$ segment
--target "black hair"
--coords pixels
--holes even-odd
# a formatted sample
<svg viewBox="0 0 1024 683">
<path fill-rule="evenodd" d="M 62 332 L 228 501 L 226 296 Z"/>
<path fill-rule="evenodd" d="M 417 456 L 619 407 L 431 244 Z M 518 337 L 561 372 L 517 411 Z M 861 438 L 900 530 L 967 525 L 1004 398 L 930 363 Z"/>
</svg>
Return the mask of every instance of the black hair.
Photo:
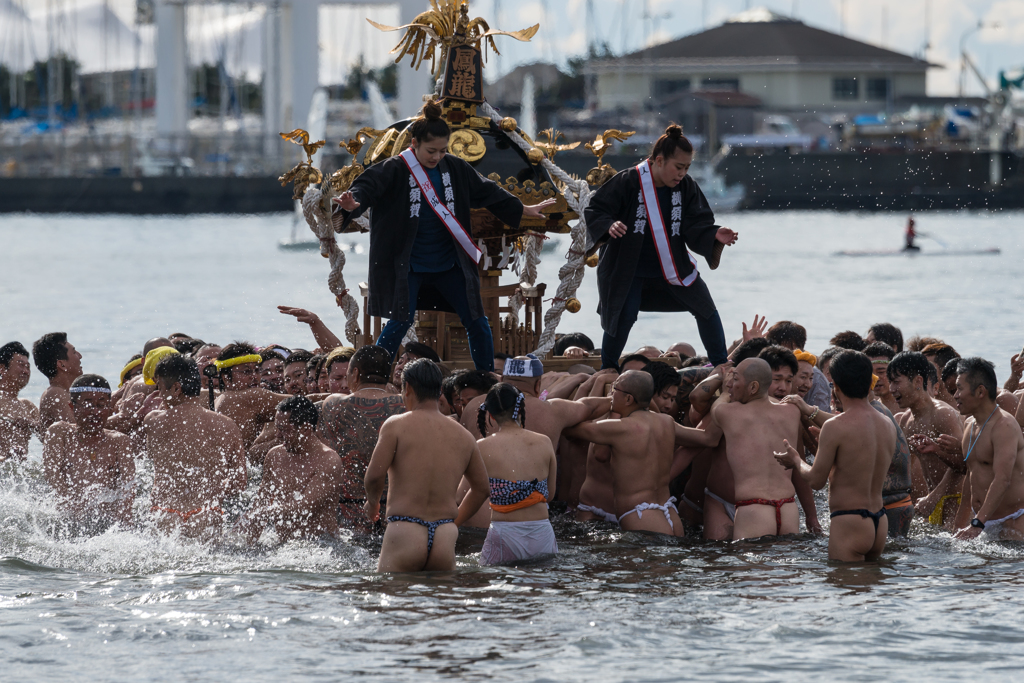
<svg viewBox="0 0 1024 683">
<path fill-rule="evenodd" d="M 404 366 L 402 374 L 403 385 L 409 385 L 418 399 L 422 401 L 439 400 L 443 378 L 440 367 L 432 361 L 424 358 L 418 358 Z"/>
<path fill-rule="evenodd" d="M 223 361 L 248 355 L 258 355 L 253 345 L 244 341 L 235 341 L 223 347 L 217 358 L 218 361 Z M 219 371 L 221 376 L 230 378 L 232 375 L 232 368 L 227 368 Z"/>
<path fill-rule="evenodd" d="M 307 373 L 312 372 L 314 373 L 314 377 L 318 382 L 322 367 L 326 358 L 326 354 L 314 354 L 307 362 Z"/>
<path fill-rule="evenodd" d="M 960 357 L 954 348 L 943 342 L 938 344 L 930 344 L 922 349 L 921 353 L 927 357 L 935 357 L 936 365 L 940 368 L 944 368 L 949 361 L 956 359 Z"/>
<path fill-rule="evenodd" d="M 482 394 L 487 392 L 498 382 L 491 373 L 479 370 L 469 370 L 464 373 L 458 375 L 455 381 L 455 390 L 459 392 L 468 388 L 473 389 Z"/>
<path fill-rule="evenodd" d="M 765 337 L 755 337 L 743 342 L 735 348 L 730 356 L 730 360 L 737 364 L 749 358 L 755 358 L 766 348 L 772 344 Z"/>
<path fill-rule="evenodd" d="M 936 375 L 935 368 L 921 352 L 905 351 L 895 355 L 887 367 L 887 376 L 889 380 L 893 380 L 898 376 L 904 376 L 911 380 L 916 377 L 922 377 L 924 389 L 928 388 L 930 379 Z"/>
<path fill-rule="evenodd" d="M 876 342 L 880 342 L 888 345 L 894 348 L 896 353 L 902 352 L 904 349 L 903 335 L 900 329 L 891 323 L 876 323 L 869 328 L 868 333 L 872 335 Z"/>
<path fill-rule="evenodd" d="M 834 357 L 829 365 L 833 383 L 845 395 L 854 399 L 861 399 L 867 397 L 871 389 L 873 377 L 872 364 L 867 355 L 860 351 L 848 350 L 843 350 Z"/>
<path fill-rule="evenodd" d="M 202 388 L 201 378 L 197 363 L 193 358 L 179 354 L 169 354 L 158 362 L 154 370 L 154 379 L 166 379 L 170 384 L 180 383 L 184 395 L 188 397 L 196 397 L 200 395 Z"/>
<path fill-rule="evenodd" d="M 955 359 L 957 363 L 956 373 L 965 375 L 972 392 L 979 386 L 984 386 L 990 400 L 995 400 L 998 392 L 997 381 L 994 365 L 989 361 L 976 356 L 967 358 Z"/>
<path fill-rule="evenodd" d="M 688 154 L 693 154 L 693 147 L 691 143 L 683 134 L 683 129 L 678 125 L 674 124 L 670 124 L 656 141 L 653 146 L 650 156 L 652 160 L 659 156 L 669 160 L 678 150 Z"/>
<path fill-rule="evenodd" d="M 41 373 L 48 378 L 54 378 L 58 374 L 57 361 L 68 359 L 66 343 L 68 334 L 64 332 L 52 332 L 44 335 L 33 344 L 32 353 L 34 364 Z"/>
<path fill-rule="evenodd" d="M 496 352 L 493 354 L 496 362 L 499 361 L 504 361 L 510 358 L 514 357 L 504 352 Z"/>
<path fill-rule="evenodd" d="M 619 363 L 619 367 L 621 368 L 625 365 L 630 362 L 641 362 L 645 364 L 649 363 L 651 359 L 641 354 L 634 353 L 623 357 Z"/>
<path fill-rule="evenodd" d="M 958 374 L 958 369 L 961 358 L 955 358 L 948 361 L 943 368 L 941 374 L 941 378 L 943 382 Z"/>
<path fill-rule="evenodd" d="M 794 353 L 785 347 L 777 345 L 771 345 L 762 350 L 757 357 L 766 361 L 773 372 L 777 371 L 784 366 L 789 367 L 795 376 L 799 371 L 799 365 L 796 357 Z"/>
<path fill-rule="evenodd" d="M 418 358 L 424 358 L 432 361 L 435 363 L 440 363 L 440 358 L 434 349 L 424 343 L 418 342 L 410 342 L 404 346 L 405 352 Z"/>
<path fill-rule="evenodd" d="M 827 367 L 834 357 L 844 349 L 836 346 L 830 346 L 818 356 L 818 362 L 816 367 L 820 369 Z"/>
<path fill-rule="evenodd" d="M 651 360 L 642 370 L 651 375 L 653 380 L 653 391 L 654 395 L 660 394 L 664 389 L 674 386 L 679 387 L 681 380 L 679 374 L 676 369 L 664 362 Z"/>
<path fill-rule="evenodd" d="M 311 352 L 301 349 L 293 351 L 285 361 L 285 365 L 289 365 L 295 363 L 300 363 L 307 365 L 314 356 Z"/>
<path fill-rule="evenodd" d="M 410 135 L 419 142 L 427 142 L 433 139 L 450 137 L 451 132 L 449 126 L 441 117 L 443 112 L 442 107 L 434 101 L 427 101 L 422 108 L 423 118 L 416 120 L 410 127 Z"/>
<path fill-rule="evenodd" d="M 876 358 L 883 357 L 891 361 L 896 353 L 888 343 L 876 341 L 864 348 L 862 352 L 870 358 Z"/>
<path fill-rule="evenodd" d="M 172 346 L 181 354 L 193 354 L 207 344 L 200 339 L 186 338 L 173 341 Z"/>
<path fill-rule="evenodd" d="M 320 414 L 318 409 L 312 401 L 304 396 L 295 395 L 288 398 L 280 402 L 277 407 L 277 411 L 286 414 L 289 420 L 293 425 L 300 426 L 307 424 L 314 428 L 317 426 Z"/>
<path fill-rule="evenodd" d="M 349 367 L 359 370 L 359 378 L 361 382 L 372 384 L 386 384 L 391 376 L 392 364 L 392 356 L 387 350 L 379 346 L 367 345 L 357 350 L 351 359 Z"/>
<path fill-rule="evenodd" d="M 448 404 L 454 407 L 454 397 L 457 378 L 468 370 L 460 370 L 443 378 L 441 392 Z"/>
<path fill-rule="evenodd" d="M 71 388 L 82 387 L 93 387 L 105 389 L 109 391 L 111 388 L 107 380 L 102 376 L 95 374 L 82 374 L 71 383 Z M 73 402 L 80 394 L 72 391 L 71 396 Z"/>
<path fill-rule="evenodd" d="M 850 350 L 862 351 L 866 345 L 863 339 L 858 333 L 849 330 L 836 334 L 830 341 L 831 345 Z"/>
<path fill-rule="evenodd" d="M 277 359 L 287 363 L 287 356 L 291 355 L 289 351 L 281 347 L 275 346 L 261 348 L 258 355 L 262 358 L 261 365 L 268 360 Z"/>
<path fill-rule="evenodd" d="M 525 427 L 525 395 L 510 384 L 502 382 L 490 387 L 485 399 L 481 404 L 477 415 L 478 427 L 482 436 L 487 437 L 486 424 L 486 414 L 490 413 L 495 420 L 501 423 L 511 420 L 519 422 L 520 426 Z"/>
<path fill-rule="evenodd" d="M 696 357 L 684 358 L 680 364 L 680 369 L 691 368 L 702 368 L 710 363 L 710 359 L 705 356 L 694 356 Z"/>
<path fill-rule="evenodd" d="M 770 327 L 764 335 L 768 342 L 773 345 L 784 345 L 791 344 L 798 349 L 804 349 L 806 344 L 807 336 L 806 329 L 802 326 L 791 321 L 779 321 Z"/>
<path fill-rule="evenodd" d="M 577 332 L 573 332 L 562 335 L 556 342 L 551 352 L 555 356 L 563 356 L 566 349 L 575 346 L 585 349 L 589 353 L 594 351 L 595 347 L 594 343 L 587 335 Z"/>
<path fill-rule="evenodd" d="M 28 351 L 19 341 L 12 341 L 0 347 L 0 364 L 2 364 L 6 367 L 8 367 L 12 358 L 15 354 L 24 356 L 28 359 L 29 355 Z"/>
</svg>

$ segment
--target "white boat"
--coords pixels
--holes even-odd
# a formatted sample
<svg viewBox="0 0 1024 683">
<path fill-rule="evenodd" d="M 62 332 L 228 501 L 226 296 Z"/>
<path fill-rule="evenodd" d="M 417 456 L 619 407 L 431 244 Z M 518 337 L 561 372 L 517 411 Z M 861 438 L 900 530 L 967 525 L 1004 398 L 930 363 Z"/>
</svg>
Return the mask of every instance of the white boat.
<svg viewBox="0 0 1024 683">
<path fill-rule="evenodd" d="M 741 183 L 727 187 L 724 176 L 716 172 L 712 164 L 694 164 L 690 169 L 689 174 L 694 180 L 703 192 L 715 214 L 735 211 L 739 208 L 746 196 L 746 189 Z"/>
</svg>

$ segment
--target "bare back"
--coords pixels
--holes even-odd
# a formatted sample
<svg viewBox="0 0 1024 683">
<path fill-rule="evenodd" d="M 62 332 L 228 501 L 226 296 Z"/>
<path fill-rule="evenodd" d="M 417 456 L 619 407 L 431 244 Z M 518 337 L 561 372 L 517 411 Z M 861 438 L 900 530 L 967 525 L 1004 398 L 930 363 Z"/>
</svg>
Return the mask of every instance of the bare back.
<svg viewBox="0 0 1024 683">
<path fill-rule="evenodd" d="M 231 419 L 237 426 L 241 432 L 246 450 L 251 447 L 265 425 L 273 421 L 277 405 L 288 396 L 280 395 L 258 387 L 227 391 L 218 397 L 215 404 L 217 412 Z"/>
<path fill-rule="evenodd" d="M 153 505 L 183 512 L 205 508 L 220 507 L 225 498 L 243 491 L 247 483 L 244 448 L 239 430 L 231 420 L 191 402 L 148 415 L 145 421 L 147 452 L 154 465 Z"/>
<path fill-rule="evenodd" d="M 477 442 L 489 478 L 515 482 L 538 480 L 547 482 L 549 501 L 554 492 L 557 470 L 555 454 L 549 439 L 544 435 L 508 424 L 500 431 Z M 534 521 L 548 518 L 548 507 L 546 502 L 510 512 L 504 513 L 491 510 L 491 521 Z"/>
<path fill-rule="evenodd" d="M 726 457 L 734 478 L 734 489 L 736 500 L 763 499 L 785 499 L 795 495 L 791 474 L 778 466 L 773 453 L 783 449 L 783 440 L 797 444 L 800 428 L 800 411 L 795 405 L 773 403 L 766 397 L 745 403 L 716 403 L 713 409 L 714 419 L 722 429 L 726 444 Z"/>
<path fill-rule="evenodd" d="M 832 511 L 843 509 L 866 509 L 874 512 L 883 508 L 882 490 L 897 443 L 896 427 L 890 419 L 869 406 L 868 410 L 858 410 L 850 409 L 828 420 L 822 428 L 818 452 L 823 458 L 826 451 L 834 451 L 834 463 L 829 479 L 829 504 Z"/>
<path fill-rule="evenodd" d="M 388 515 L 414 516 L 429 520 L 455 518 L 457 512 L 456 495 L 459 483 L 475 453 L 476 442 L 460 425 L 437 412 L 412 411 L 386 419 L 376 448 L 395 449 L 388 471 L 388 485 L 387 506 Z"/>
</svg>

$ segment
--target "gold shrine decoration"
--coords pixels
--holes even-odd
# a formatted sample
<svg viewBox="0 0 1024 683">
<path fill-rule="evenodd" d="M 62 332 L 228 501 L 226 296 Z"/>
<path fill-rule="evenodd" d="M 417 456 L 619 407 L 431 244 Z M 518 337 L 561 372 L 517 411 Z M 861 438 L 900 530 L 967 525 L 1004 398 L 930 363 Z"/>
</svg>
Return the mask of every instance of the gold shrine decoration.
<svg viewBox="0 0 1024 683">
<path fill-rule="evenodd" d="M 446 62 L 450 48 L 459 45 L 470 45 L 485 52 L 488 44 L 495 54 L 500 54 L 493 40 L 494 36 L 503 35 L 511 37 L 522 42 L 527 42 L 539 31 L 539 24 L 519 31 L 509 32 L 491 29 L 483 18 L 469 19 L 467 3 L 456 0 L 430 0 L 432 9 L 417 15 L 412 23 L 398 27 L 383 25 L 368 19 L 369 23 L 379 30 L 387 32 L 407 29 L 405 35 L 391 53 L 398 53 L 395 63 L 400 63 L 408 54 L 412 68 L 418 69 L 424 60 L 430 58 L 432 74 L 437 78 Z M 440 49 L 440 61 L 437 53 Z"/>
<path fill-rule="evenodd" d="M 371 128 L 372 127 L 363 127 L 358 131 L 353 139 L 349 139 L 347 143 L 343 142 L 339 143 L 339 147 L 345 148 L 349 154 L 355 157 L 366 143 L 377 138 L 382 135 L 384 131 Z"/>
<path fill-rule="evenodd" d="M 486 148 L 485 143 L 482 137 L 479 133 L 472 129 L 464 128 L 452 132 L 449 139 L 448 151 L 463 160 L 472 163 L 481 159 L 486 154 Z"/>
<path fill-rule="evenodd" d="M 307 158 L 277 179 L 284 187 L 288 182 L 293 182 L 293 199 L 298 200 L 302 198 L 307 188 L 311 185 L 323 182 L 323 176 L 320 170 L 312 166 L 312 157 L 319 149 L 325 145 L 325 141 L 309 142 L 309 135 L 307 131 L 300 129 L 296 129 L 288 133 L 280 133 L 281 138 L 302 146 Z"/>
<path fill-rule="evenodd" d="M 588 143 L 584 146 L 588 149 L 597 157 L 599 167 L 602 163 L 604 154 L 612 147 L 612 140 L 624 141 L 636 133 L 633 131 L 626 132 L 615 129 L 609 129 L 596 137 L 593 143 Z"/>
<path fill-rule="evenodd" d="M 565 137 L 560 131 L 550 128 L 539 132 L 538 137 L 543 136 L 547 136 L 547 142 L 536 141 L 536 147 L 545 152 L 549 159 L 554 160 L 557 152 L 562 151 L 566 151 L 575 149 L 580 145 L 579 141 L 568 144 L 558 144 L 559 139 L 565 139 Z"/>
</svg>

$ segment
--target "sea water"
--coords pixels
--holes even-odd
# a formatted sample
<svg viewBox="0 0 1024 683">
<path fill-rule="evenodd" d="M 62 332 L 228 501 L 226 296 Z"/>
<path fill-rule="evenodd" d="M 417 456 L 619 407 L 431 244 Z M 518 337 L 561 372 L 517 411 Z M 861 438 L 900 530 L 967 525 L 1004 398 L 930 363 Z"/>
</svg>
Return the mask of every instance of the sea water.
<svg viewBox="0 0 1024 683">
<path fill-rule="evenodd" d="M 346 539 L 332 548 L 297 541 L 278 548 L 212 548 L 153 534 L 146 521 L 151 471 L 141 459 L 135 528 L 113 528 L 96 537 L 76 536 L 61 524 L 51 495 L 42 481 L 40 445 L 34 440 L 27 462 L 0 466 L 0 680 L 48 674 L 93 680 L 266 680 L 313 679 L 579 681 L 970 679 L 1012 680 L 1024 661 L 1024 545 L 956 540 L 917 519 L 910 539 L 890 543 L 881 563 L 845 567 L 826 562 L 827 541 L 803 536 L 773 544 L 677 542 L 556 518 L 560 555 L 551 561 L 515 568 L 480 568 L 476 557 L 482 538 L 464 533 L 455 573 L 424 576 L 378 576 L 374 571 L 378 545 Z M 17 338 L 27 345 L 47 331 L 63 330 L 84 356 L 83 369 L 112 377 L 146 339 L 179 331 L 222 344 L 234 339 L 308 347 L 315 345 L 305 326 L 276 312 L 277 303 L 316 310 L 341 337 L 344 325 L 326 285 L 327 263 L 314 252 L 281 252 L 275 244 L 289 232 L 290 216 L 161 218 L 6 215 L 0 223 L 0 343 Z M 721 218 L 741 236 L 713 273 L 699 260 L 731 339 L 757 314 L 800 322 L 808 329 L 810 351 L 821 351 L 835 332 L 889 320 L 911 334 L 939 336 L 965 355 L 981 355 L 995 361 L 1001 383 L 1024 338 L 1020 323 L 1023 213 L 928 213 L 917 216 L 923 255 L 849 259 L 831 255 L 838 250 L 899 249 L 906 216 L 887 214 L 743 213 Z M 628 345 L 700 342 L 688 314 L 642 314 Z M 585 332 L 599 343 L 595 273 L 589 269 L 579 294 L 584 310 L 564 316 L 560 330 Z M 366 278 L 366 236 L 342 239 L 349 249 L 345 280 L 353 290 Z M 553 296 L 565 240 L 541 265 L 540 276 Z M 955 256 L 940 251 L 1001 247 L 1000 256 Z M 36 371 L 24 395 L 36 400 L 44 384 Z M 827 523 L 824 497 L 818 497 L 819 515 Z"/>
</svg>

